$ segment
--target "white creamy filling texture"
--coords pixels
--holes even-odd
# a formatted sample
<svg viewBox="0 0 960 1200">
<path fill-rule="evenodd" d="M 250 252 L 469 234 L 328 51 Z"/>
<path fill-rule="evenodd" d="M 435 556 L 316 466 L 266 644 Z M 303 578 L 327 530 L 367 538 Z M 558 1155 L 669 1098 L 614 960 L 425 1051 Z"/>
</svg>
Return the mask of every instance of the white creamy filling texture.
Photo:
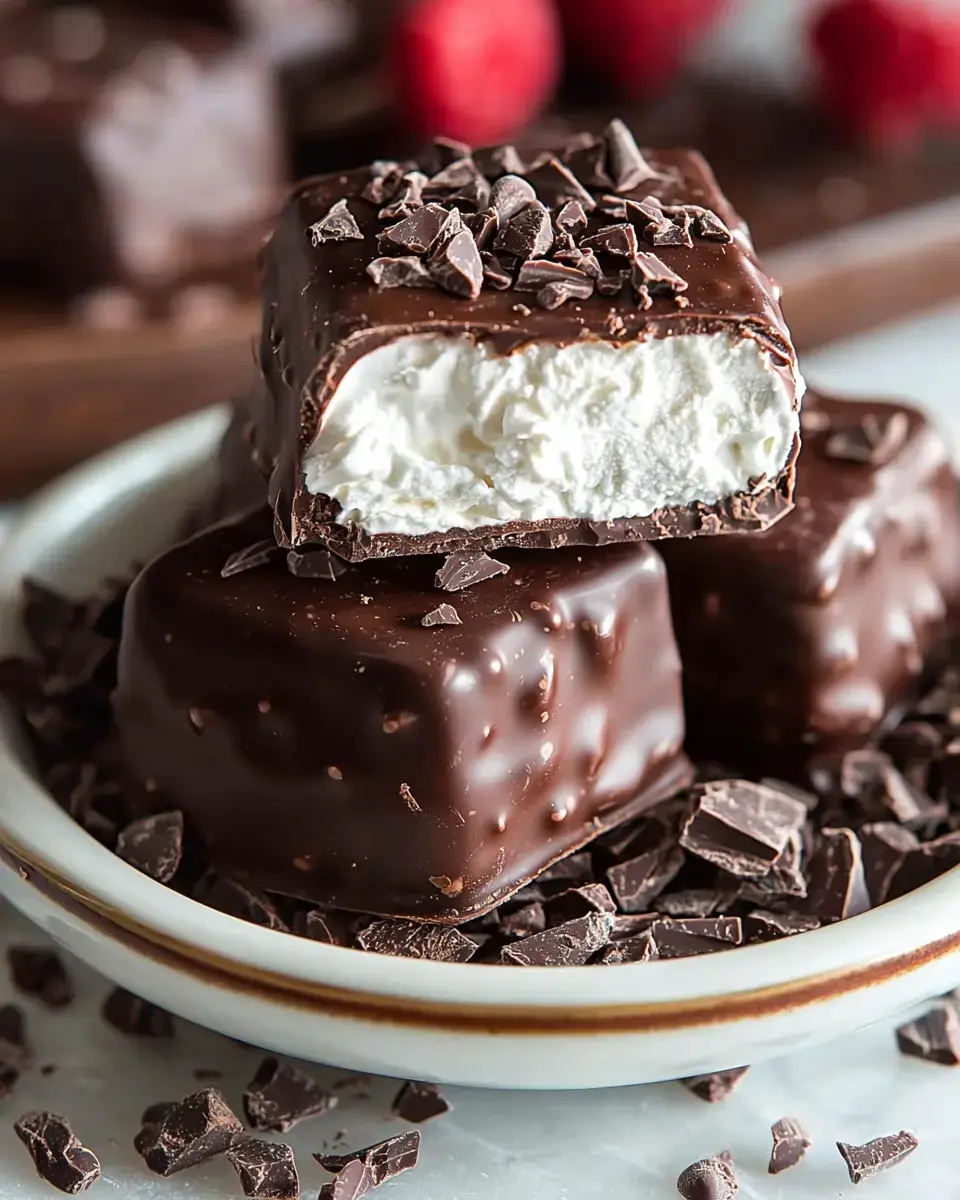
<svg viewBox="0 0 960 1200">
<path fill-rule="evenodd" d="M 721 333 L 679 335 L 616 346 L 593 340 L 559 346 L 536 341 L 504 357 L 467 338 L 413 335 L 399 338 L 364 355 L 347 370 L 325 413 L 321 430 L 302 461 L 308 490 L 338 499 L 343 509 L 340 519 L 356 521 L 372 533 L 424 534 L 435 531 L 555 517 L 601 520 L 648 515 L 660 507 L 715 501 L 750 488 L 751 479 L 777 476 L 788 459 L 799 425 L 790 383 L 771 365 L 770 356 L 755 340 Z"/>
</svg>

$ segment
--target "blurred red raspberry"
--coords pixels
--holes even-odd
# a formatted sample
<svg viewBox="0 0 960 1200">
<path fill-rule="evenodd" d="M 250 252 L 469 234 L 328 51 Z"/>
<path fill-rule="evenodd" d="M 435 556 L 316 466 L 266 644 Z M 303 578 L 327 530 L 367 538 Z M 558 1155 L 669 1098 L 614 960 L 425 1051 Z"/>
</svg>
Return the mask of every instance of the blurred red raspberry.
<svg viewBox="0 0 960 1200">
<path fill-rule="evenodd" d="M 510 137 L 525 125 L 551 96 L 559 75 L 561 52 L 558 22 L 552 0 L 414 0 L 402 7 L 394 35 L 393 60 L 396 93 L 401 115 L 415 133 L 426 136 L 443 135 L 474 144 L 488 144 Z"/>
<path fill-rule="evenodd" d="M 941 9 L 900 0 L 837 0 L 820 13 L 812 25 L 811 37 L 820 72 L 824 105 L 853 134 L 885 147 L 909 142 L 930 126 L 955 122 L 960 116 L 960 24 Z"/>
<path fill-rule="evenodd" d="M 557 0 L 571 61 L 608 82 L 623 96 L 634 97 L 653 94 L 669 82 L 690 46 L 714 24 L 726 7 L 726 0 Z"/>
</svg>

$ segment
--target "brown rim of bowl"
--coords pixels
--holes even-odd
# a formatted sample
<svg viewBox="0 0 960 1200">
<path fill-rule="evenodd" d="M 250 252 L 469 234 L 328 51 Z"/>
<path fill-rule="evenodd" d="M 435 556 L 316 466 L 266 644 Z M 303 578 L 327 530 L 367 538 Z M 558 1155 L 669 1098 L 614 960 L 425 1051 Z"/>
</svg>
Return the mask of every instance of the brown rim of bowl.
<svg viewBox="0 0 960 1200">
<path fill-rule="evenodd" d="M 452 1032 L 537 1036 L 654 1033 L 767 1017 L 847 996 L 917 970 L 960 950 L 960 931 L 908 952 L 869 966 L 811 976 L 776 985 L 716 997 L 631 1006 L 550 1008 L 526 1005 L 488 1007 L 383 996 L 296 979 L 227 959 L 143 926 L 119 910 L 76 888 L 47 865 L 9 844 L 0 844 L 0 858 L 38 891 L 130 949 L 170 969 L 186 973 L 201 982 L 279 1005 L 319 1011 L 330 1017 Z"/>
</svg>

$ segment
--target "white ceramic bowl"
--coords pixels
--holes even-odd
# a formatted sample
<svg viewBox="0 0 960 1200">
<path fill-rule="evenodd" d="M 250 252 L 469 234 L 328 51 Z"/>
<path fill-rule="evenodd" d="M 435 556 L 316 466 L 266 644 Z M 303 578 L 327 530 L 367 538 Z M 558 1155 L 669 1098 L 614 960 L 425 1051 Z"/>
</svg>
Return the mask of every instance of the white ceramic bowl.
<svg viewBox="0 0 960 1200">
<path fill-rule="evenodd" d="M 13 722 L 6 719 L 0 731 L 0 891 L 65 947 L 123 986 L 187 1018 L 273 1050 L 355 1069 L 448 1082 L 500 1087 L 578 1088 L 646 1082 L 750 1063 L 865 1025 L 960 983 L 960 869 L 898 901 L 836 926 L 781 941 L 691 959 L 601 968 L 517 969 L 396 959 L 331 947 L 256 927 L 203 907 L 136 872 L 95 842 L 35 782 Z M 80 468 L 41 494 L 13 529 L 0 556 L 0 656 L 23 647 L 17 617 L 20 580 L 27 572 L 77 594 L 167 544 L 206 480 L 224 413 L 200 414 L 142 437 Z"/>
</svg>

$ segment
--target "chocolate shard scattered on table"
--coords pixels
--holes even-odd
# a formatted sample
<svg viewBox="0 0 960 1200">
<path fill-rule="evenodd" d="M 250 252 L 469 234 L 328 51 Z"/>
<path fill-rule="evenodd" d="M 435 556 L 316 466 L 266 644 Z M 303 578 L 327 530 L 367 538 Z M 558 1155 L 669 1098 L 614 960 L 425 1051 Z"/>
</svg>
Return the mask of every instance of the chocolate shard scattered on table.
<svg viewBox="0 0 960 1200">
<path fill-rule="evenodd" d="M 436 1084 L 408 1081 L 402 1085 L 392 1103 L 392 1113 L 401 1119 L 414 1124 L 419 1124 L 443 1115 L 451 1111 L 451 1105 Z"/>
<path fill-rule="evenodd" d="M 175 1033 L 174 1019 L 169 1012 L 119 987 L 109 993 L 103 1005 L 102 1014 L 105 1021 L 120 1033 L 138 1037 L 164 1039 L 173 1037 Z"/>
<path fill-rule="evenodd" d="M 232 1111 L 221 1093 L 210 1087 L 189 1096 L 165 1112 L 158 1121 L 144 1124 L 134 1141 L 135 1148 L 151 1171 L 158 1175 L 166 1177 L 223 1155 L 244 1135 L 243 1125 Z"/>
<path fill-rule="evenodd" d="M 681 1173 L 677 1181 L 677 1190 L 685 1200 L 731 1200 L 738 1195 L 739 1181 L 730 1157 L 718 1155 L 692 1164 Z"/>
<path fill-rule="evenodd" d="M 349 1171 L 351 1182 L 354 1178 L 362 1190 L 348 1191 L 347 1196 L 360 1196 L 418 1165 L 421 1137 L 419 1130 L 411 1130 L 394 1136 L 360 1150 L 341 1155 L 314 1153 L 315 1160 L 328 1172 L 339 1175 Z M 330 1194 L 340 1200 L 335 1191 Z"/>
<path fill-rule="evenodd" d="M 801 1161 L 811 1147 L 811 1143 L 801 1124 L 796 1118 L 784 1117 L 773 1124 L 771 1128 L 773 1143 L 768 1169 L 769 1174 L 774 1175 L 794 1167 Z"/>
<path fill-rule="evenodd" d="M 901 1131 L 898 1133 L 879 1137 L 863 1145 L 852 1145 L 837 1141 L 837 1148 L 847 1167 L 851 1182 L 856 1185 L 882 1172 L 898 1165 L 918 1148 L 919 1143 L 917 1137 L 909 1131 Z"/>
<path fill-rule="evenodd" d="M 709 1103 L 716 1103 L 727 1098 L 750 1068 L 740 1067 L 724 1071 L 705 1074 L 681 1079 L 681 1083 L 696 1096 Z"/>
<path fill-rule="evenodd" d="M 52 1112 L 33 1112 L 22 1117 L 14 1124 L 14 1131 L 29 1153 L 41 1178 L 59 1191 L 73 1196 L 86 1191 L 101 1177 L 101 1166 L 96 1155 L 80 1143 L 68 1120 Z"/>
<path fill-rule="evenodd" d="M 300 1181 L 293 1150 L 289 1145 L 252 1138 L 243 1138 L 226 1151 L 226 1157 L 237 1173 L 244 1195 L 252 1200 L 298 1200 L 300 1193 Z"/>
<path fill-rule="evenodd" d="M 148 876 L 165 884 L 173 879 L 181 863 L 183 843 L 183 815 L 179 812 L 168 812 L 140 818 L 123 829 L 119 835 L 116 848 L 117 855 Z"/>
<path fill-rule="evenodd" d="M 946 1066 L 960 1066 L 960 1018 L 953 1004 L 942 1004 L 936 1006 L 921 1016 L 900 1026 L 896 1031 L 898 1048 L 902 1054 Z"/>
<path fill-rule="evenodd" d="M 306 1073 L 271 1056 L 264 1059 L 243 1095 L 244 1112 L 249 1126 L 256 1131 L 284 1133 L 302 1121 L 324 1115 L 336 1107 L 338 1100 L 315 1079 Z"/>
<path fill-rule="evenodd" d="M 14 987 L 23 994 L 37 1000 L 47 1008 L 58 1009 L 69 1006 L 76 996 L 73 982 L 59 954 L 51 948 L 13 945 L 7 948 L 7 958 Z"/>
</svg>

